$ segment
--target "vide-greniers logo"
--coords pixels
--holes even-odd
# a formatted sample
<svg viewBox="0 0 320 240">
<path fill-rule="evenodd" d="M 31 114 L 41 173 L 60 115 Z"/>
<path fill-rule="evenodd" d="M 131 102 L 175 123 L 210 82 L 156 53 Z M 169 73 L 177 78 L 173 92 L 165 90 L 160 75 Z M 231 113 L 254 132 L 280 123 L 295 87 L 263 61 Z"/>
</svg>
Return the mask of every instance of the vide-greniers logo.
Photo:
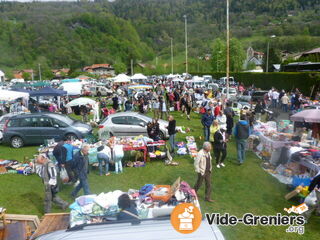
<svg viewBox="0 0 320 240">
<path fill-rule="evenodd" d="M 202 220 L 202 216 L 200 211 L 194 204 L 188 203 L 184 203 L 176 206 L 171 214 L 171 223 L 175 230 L 183 234 L 189 234 L 194 232 L 198 229 L 200 225 Z"/>
</svg>

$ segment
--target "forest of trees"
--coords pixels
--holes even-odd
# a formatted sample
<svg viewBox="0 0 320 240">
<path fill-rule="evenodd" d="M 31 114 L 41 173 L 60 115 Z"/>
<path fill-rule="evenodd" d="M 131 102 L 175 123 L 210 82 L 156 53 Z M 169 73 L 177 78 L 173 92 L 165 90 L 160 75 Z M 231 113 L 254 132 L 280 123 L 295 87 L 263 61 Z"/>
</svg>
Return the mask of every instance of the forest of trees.
<svg viewBox="0 0 320 240">
<path fill-rule="evenodd" d="M 93 2 L 80 1 L 72 3 L 42 2 L 22 3 L 4 2 L 0 3 L 0 69 L 35 68 L 38 63 L 49 68 L 68 67 L 74 70 L 93 63 L 107 63 L 116 64 L 117 68 L 122 69 L 129 64 L 132 58 L 135 63 L 152 61 L 157 56 L 170 56 L 170 38 L 174 38 L 174 53 L 178 54 L 184 52 L 184 20 L 183 15 L 187 14 L 189 39 L 189 55 L 191 60 L 208 53 L 212 54 L 215 39 L 225 39 L 225 1 L 219 0 L 117 0 L 111 3 L 105 0 L 97 0 Z M 236 44 L 244 49 L 250 46 L 257 50 L 265 52 L 270 35 L 277 35 L 272 41 L 272 46 L 276 53 L 283 49 L 292 52 L 303 51 L 319 46 L 320 40 L 320 0 L 230 0 L 231 4 L 230 14 L 231 32 L 231 37 L 240 40 L 241 44 Z"/>
</svg>

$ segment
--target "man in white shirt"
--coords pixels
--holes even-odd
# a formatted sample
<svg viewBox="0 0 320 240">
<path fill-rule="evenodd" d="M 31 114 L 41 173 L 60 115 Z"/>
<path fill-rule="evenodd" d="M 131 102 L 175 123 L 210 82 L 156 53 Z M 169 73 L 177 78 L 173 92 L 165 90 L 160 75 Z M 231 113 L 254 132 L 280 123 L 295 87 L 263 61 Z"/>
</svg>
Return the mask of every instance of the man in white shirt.
<svg viewBox="0 0 320 240">
<path fill-rule="evenodd" d="M 288 112 L 289 96 L 288 98 L 287 94 L 284 94 L 281 99 L 282 106 L 282 110 L 285 112 Z"/>
<path fill-rule="evenodd" d="M 279 94 L 277 90 L 274 90 L 272 93 L 272 107 L 275 108 L 277 107 L 277 103 L 279 98 Z"/>
</svg>

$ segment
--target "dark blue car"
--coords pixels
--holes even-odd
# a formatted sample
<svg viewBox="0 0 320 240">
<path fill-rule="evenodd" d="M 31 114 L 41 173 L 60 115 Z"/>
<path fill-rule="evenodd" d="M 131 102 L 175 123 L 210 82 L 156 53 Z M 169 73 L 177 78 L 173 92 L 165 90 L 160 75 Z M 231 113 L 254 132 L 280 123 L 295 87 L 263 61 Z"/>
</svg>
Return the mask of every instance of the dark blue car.
<svg viewBox="0 0 320 240">
<path fill-rule="evenodd" d="M 57 141 L 64 139 L 65 137 L 73 139 L 80 139 L 84 138 L 92 133 L 92 127 L 88 125 L 64 115 L 52 113 L 34 113 L 32 114 L 23 114 L 14 116 L 9 119 L 6 123 L 3 130 L 3 142 L 9 144 L 15 148 L 19 148 L 25 145 L 44 144 L 45 139 L 54 139 Z"/>
</svg>

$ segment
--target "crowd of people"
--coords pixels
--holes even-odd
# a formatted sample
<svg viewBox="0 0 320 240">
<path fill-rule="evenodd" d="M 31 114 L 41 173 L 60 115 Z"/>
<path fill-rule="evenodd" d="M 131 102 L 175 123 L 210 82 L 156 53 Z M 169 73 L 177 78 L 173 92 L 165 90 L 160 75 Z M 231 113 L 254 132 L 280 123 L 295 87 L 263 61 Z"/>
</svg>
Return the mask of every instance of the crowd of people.
<svg viewBox="0 0 320 240">
<path fill-rule="evenodd" d="M 198 175 L 194 188 L 197 193 L 204 180 L 205 184 L 205 200 L 212 203 L 211 192 L 211 177 L 213 168 L 219 169 L 226 167 L 226 160 L 228 156 L 228 145 L 231 139 L 235 140 L 237 152 L 237 158 L 239 166 L 244 165 L 247 140 L 251 133 L 255 121 L 259 121 L 266 108 L 280 109 L 284 112 L 295 111 L 301 108 L 304 98 L 297 88 L 290 93 L 273 88 L 260 99 L 251 111 L 241 111 L 239 121 L 235 122 L 235 113 L 232 107 L 232 101 L 227 101 L 220 91 L 212 91 L 199 88 L 190 88 L 182 83 L 174 84 L 169 81 L 155 81 L 153 89 L 145 89 L 141 91 L 131 91 L 125 86 L 114 86 L 114 94 L 107 97 L 98 96 L 94 105 L 87 104 L 71 109 L 66 106 L 70 99 L 62 97 L 59 106 L 56 100 L 49 104 L 47 111 L 67 114 L 74 112 L 82 116 L 83 122 L 88 122 L 90 113 L 94 114 L 93 121 L 98 123 L 110 114 L 122 111 L 136 111 L 142 114 L 152 113 L 153 119 L 146 126 L 148 137 L 155 141 L 161 140 L 159 123 L 160 119 L 168 120 L 168 127 L 170 154 L 174 157 L 176 145 L 177 123 L 171 112 L 176 112 L 188 121 L 194 116 L 193 112 L 201 115 L 201 124 L 203 128 L 203 147 L 198 153 L 194 161 L 195 170 Z M 78 194 L 82 188 L 85 195 L 91 193 L 88 181 L 89 166 L 88 155 L 88 146 L 84 145 L 77 153 L 73 155 L 73 148 L 70 139 L 64 139 L 55 148 L 53 153 L 58 163 L 58 168 L 65 168 L 69 177 L 68 185 L 72 183 L 75 187 L 71 194 L 74 199 Z M 45 212 L 51 212 L 51 202 L 57 203 L 60 207 L 65 208 L 66 202 L 57 197 L 58 188 L 52 186 L 57 186 L 57 172 L 52 170 L 52 163 L 45 155 L 39 155 L 37 162 L 42 168 L 39 173 L 45 183 Z M 121 160 L 113 158 L 115 149 L 111 146 L 98 147 L 99 176 L 110 176 L 109 165 L 113 161 L 117 172 L 122 172 Z M 253 85 L 247 88 L 240 84 L 238 90 L 240 95 L 252 95 L 256 89 Z M 45 111 L 36 102 L 30 102 L 29 107 L 30 112 Z M 14 109 L 26 110 L 22 102 L 15 104 Z M 156 151 L 155 147 L 151 147 L 148 151 Z M 320 98 L 320 94 L 316 93 L 316 97 Z"/>
</svg>

